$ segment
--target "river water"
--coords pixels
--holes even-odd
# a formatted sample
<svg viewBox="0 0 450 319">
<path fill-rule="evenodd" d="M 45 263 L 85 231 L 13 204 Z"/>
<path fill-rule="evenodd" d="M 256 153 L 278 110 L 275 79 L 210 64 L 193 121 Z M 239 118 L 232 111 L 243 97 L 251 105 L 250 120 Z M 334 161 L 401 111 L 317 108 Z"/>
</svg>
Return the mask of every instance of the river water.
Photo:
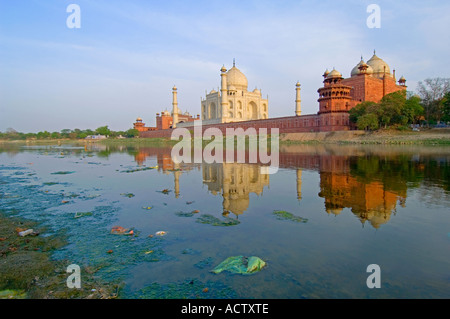
<svg viewBox="0 0 450 319">
<path fill-rule="evenodd" d="M 39 221 L 48 227 L 48 233 L 66 233 L 70 244 L 54 253 L 54 258 L 67 260 L 71 264 L 96 268 L 103 280 L 123 282 L 122 298 L 253 298 L 292 299 L 313 298 L 450 298 L 450 147 L 431 147 L 307 145 L 281 146 L 279 168 L 275 174 L 262 174 L 258 164 L 222 163 L 177 164 L 172 161 L 170 148 L 91 145 L 33 146 L 1 150 L 0 155 L 0 209 L 5 213 Z M 260 271 L 247 275 L 224 272 L 217 274 L 210 271 L 230 256 L 257 256 L 267 263 Z M 133 231 L 132 235 L 111 234 L 114 225 Z M 369 265 L 378 265 L 377 271 L 368 270 Z M 370 283 L 379 283 L 379 288 L 371 287 Z"/>
</svg>

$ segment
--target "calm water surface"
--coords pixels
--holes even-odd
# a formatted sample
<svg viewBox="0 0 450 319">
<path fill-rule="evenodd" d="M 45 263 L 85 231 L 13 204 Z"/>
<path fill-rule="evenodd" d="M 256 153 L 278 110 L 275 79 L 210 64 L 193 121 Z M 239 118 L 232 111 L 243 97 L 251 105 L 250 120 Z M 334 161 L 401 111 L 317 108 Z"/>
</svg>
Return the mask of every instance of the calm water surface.
<svg viewBox="0 0 450 319">
<path fill-rule="evenodd" d="M 14 150 L 3 150 L 0 154 L 0 202 L 2 212 L 41 221 L 53 233 L 66 232 L 70 244 L 54 254 L 54 258 L 67 259 L 71 263 L 99 268 L 98 275 L 109 281 L 124 281 L 123 298 L 450 298 L 450 147 L 409 147 L 291 146 L 281 147 L 279 172 L 262 176 L 258 164 L 173 164 L 169 150 L 164 148 L 90 145 L 85 147 L 59 146 L 26 147 Z M 237 255 L 257 256 L 268 263 L 261 271 L 250 275 L 241 275 L 226 273 L 215 274 L 210 271 L 226 258 Z M 381 272 L 381 288 L 369 289 L 366 284 L 369 264 L 379 264 Z M 110 232 L 114 225 L 132 229 L 135 236 L 114 235 Z M 279 217 L 276 210 L 289 213 Z M 166 231 L 164 236 L 154 235 L 159 231 Z"/>
</svg>

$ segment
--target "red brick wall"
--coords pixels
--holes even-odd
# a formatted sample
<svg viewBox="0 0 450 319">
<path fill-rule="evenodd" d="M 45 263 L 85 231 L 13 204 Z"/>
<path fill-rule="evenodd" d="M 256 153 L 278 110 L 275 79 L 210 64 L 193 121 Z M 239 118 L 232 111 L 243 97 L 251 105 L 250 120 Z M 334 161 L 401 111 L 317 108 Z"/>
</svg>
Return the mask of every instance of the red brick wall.
<svg viewBox="0 0 450 319">
<path fill-rule="evenodd" d="M 235 129 L 240 128 L 246 130 L 249 128 L 255 128 L 258 133 L 260 128 L 266 128 L 269 135 L 272 128 L 278 128 L 280 133 L 309 132 L 349 130 L 348 112 L 337 112 L 335 113 L 328 113 L 321 115 L 310 115 L 283 117 L 277 118 L 238 122 L 206 125 L 202 126 L 203 133 L 207 128 L 214 127 L 220 129 L 223 135 L 225 136 L 227 127 Z M 140 133 L 140 137 L 171 137 L 173 129 L 166 129 L 162 130 L 150 131 Z M 188 128 L 189 130 L 193 130 L 194 126 Z"/>
<path fill-rule="evenodd" d="M 354 105 L 358 104 L 361 101 L 371 101 L 377 103 L 382 99 L 383 95 L 383 80 L 369 76 L 361 75 L 343 79 L 341 83 L 353 87 L 351 94 L 353 98 L 356 102 Z M 385 94 L 393 93 L 399 90 L 406 90 L 406 87 L 404 86 L 397 85 L 393 78 L 387 77 L 385 83 Z"/>
</svg>

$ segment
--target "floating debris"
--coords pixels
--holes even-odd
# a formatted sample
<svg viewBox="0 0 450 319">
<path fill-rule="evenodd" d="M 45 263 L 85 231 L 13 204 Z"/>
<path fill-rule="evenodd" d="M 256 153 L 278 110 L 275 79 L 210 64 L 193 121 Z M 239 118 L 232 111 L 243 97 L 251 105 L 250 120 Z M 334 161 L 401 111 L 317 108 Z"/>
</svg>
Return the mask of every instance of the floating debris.
<svg viewBox="0 0 450 319">
<path fill-rule="evenodd" d="M 186 204 L 189 205 L 195 202 L 196 201 L 187 201 Z"/>
<path fill-rule="evenodd" d="M 195 214 L 192 212 L 188 212 L 178 211 L 180 212 L 176 212 L 175 214 L 180 217 L 191 217 Z"/>
<path fill-rule="evenodd" d="M 189 248 L 183 249 L 181 253 L 187 255 L 198 255 L 202 253 L 200 251 Z"/>
<path fill-rule="evenodd" d="M 53 175 L 65 175 L 75 173 L 75 171 L 57 171 L 59 172 L 50 173 Z"/>
<path fill-rule="evenodd" d="M 135 196 L 133 193 L 121 193 L 120 195 L 131 198 Z"/>
<path fill-rule="evenodd" d="M 133 235 L 134 233 L 134 231 L 120 226 L 114 226 L 111 230 L 111 234 L 129 235 Z"/>
<path fill-rule="evenodd" d="M 204 214 L 197 218 L 196 222 L 204 224 L 209 224 L 215 226 L 232 226 L 240 224 L 239 220 L 227 217 L 225 217 L 225 220 L 221 220 L 218 218 L 208 214 Z"/>
<path fill-rule="evenodd" d="M 88 216 L 92 216 L 92 212 L 76 212 L 74 216 L 74 218 L 78 218 Z"/>
<path fill-rule="evenodd" d="M 165 231 L 158 231 L 154 234 L 158 236 L 163 236 L 167 234 L 167 232 Z"/>
<path fill-rule="evenodd" d="M 140 168 L 132 169 L 121 171 L 123 173 L 131 173 L 136 172 L 150 170 L 159 168 L 157 167 L 159 166 L 156 166 L 152 167 L 144 167 Z"/>
<path fill-rule="evenodd" d="M 35 233 L 33 229 L 28 229 L 26 230 L 25 230 L 18 232 L 18 235 L 22 237 L 24 237 L 28 235 L 35 235 L 38 233 Z"/>
<path fill-rule="evenodd" d="M 223 271 L 227 271 L 233 273 L 248 275 L 246 274 L 252 274 L 261 270 L 267 265 L 263 260 L 258 257 L 254 256 L 249 257 L 241 256 L 233 256 L 227 258 L 212 270 L 213 273 L 217 274 Z"/>
<path fill-rule="evenodd" d="M 190 212 L 186 212 L 180 211 L 175 213 L 177 216 L 182 217 L 191 217 L 195 214 L 199 213 L 201 211 L 197 210 L 194 210 Z"/>
<path fill-rule="evenodd" d="M 309 220 L 308 219 L 293 215 L 292 213 L 286 211 L 278 210 L 279 211 L 274 211 L 273 213 L 276 217 L 277 219 L 282 220 L 288 220 L 301 223 L 305 223 Z"/>
<path fill-rule="evenodd" d="M 145 206 L 141 208 L 148 210 L 149 210 L 153 208 L 152 206 Z"/>
<path fill-rule="evenodd" d="M 160 191 L 158 191 L 156 192 L 160 192 L 164 194 L 168 194 L 172 191 L 168 189 L 164 189 Z"/>
</svg>

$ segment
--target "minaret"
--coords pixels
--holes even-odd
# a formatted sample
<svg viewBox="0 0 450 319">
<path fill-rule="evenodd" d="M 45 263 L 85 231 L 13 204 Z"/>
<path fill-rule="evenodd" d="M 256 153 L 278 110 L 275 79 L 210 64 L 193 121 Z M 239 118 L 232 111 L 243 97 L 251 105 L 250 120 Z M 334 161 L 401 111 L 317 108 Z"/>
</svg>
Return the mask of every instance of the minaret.
<svg viewBox="0 0 450 319">
<path fill-rule="evenodd" d="M 296 87 L 296 101 L 295 99 L 296 107 L 296 112 L 295 110 L 296 116 L 300 116 L 301 114 L 301 107 L 300 90 L 300 84 L 301 83 L 297 82 Z"/>
<path fill-rule="evenodd" d="M 180 187 L 179 180 L 181 173 L 181 171 L 178 171 L 178 164 L 175 164 L 175 169 L 177 169 L 173 172 L 174 174 L 174 181 L 175 197 L 178 198 L 179 198 L 180 194 Z"/>
<path fill-rule="evenodd" d="M 227 75 L 226 73 L 227 69 L 223 66 L 221 69 L 221 108 L 220 113 L 222 118 L 228 114 L 227 111 L 227 107 L 228 103 L 227 98 Z"/>
<path fill-rule="evenodd" d="M 172 90 L 173 96 L 173 103 L 172 101 L 173 109 L 173 119 L 172 128 L 176 128 L 176 124 L 178 123 L 178 111 L 177 94 L 177 89 L 175 85 L 174 86 Z"/>
<path fill-rule="evenodd" d="M 301 169 L 297 169 L 296 171 L 297 183 L 297 199 L 299 202 L 302 198 L 302 171 Z"/>
</svg>

